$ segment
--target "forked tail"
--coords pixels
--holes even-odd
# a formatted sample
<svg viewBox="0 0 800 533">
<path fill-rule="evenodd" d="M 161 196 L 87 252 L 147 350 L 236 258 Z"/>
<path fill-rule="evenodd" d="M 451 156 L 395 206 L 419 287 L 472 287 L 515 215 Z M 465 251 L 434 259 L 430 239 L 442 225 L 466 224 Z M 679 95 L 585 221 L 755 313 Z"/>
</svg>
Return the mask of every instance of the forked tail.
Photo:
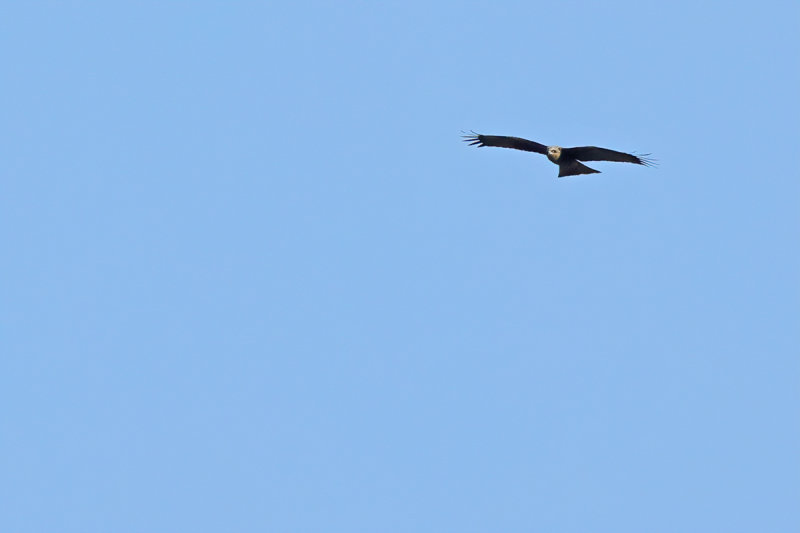
<svg viewBox="0 0 800 533">
<path fill-rule="evenodd" d="M 571 160 L 559 164 L 559 172 L 558 177 L 563 177 L 575 175 L 596 173 L 600 173 L 600 172 L 589 167 L 576 160 Z"/>
</svg>

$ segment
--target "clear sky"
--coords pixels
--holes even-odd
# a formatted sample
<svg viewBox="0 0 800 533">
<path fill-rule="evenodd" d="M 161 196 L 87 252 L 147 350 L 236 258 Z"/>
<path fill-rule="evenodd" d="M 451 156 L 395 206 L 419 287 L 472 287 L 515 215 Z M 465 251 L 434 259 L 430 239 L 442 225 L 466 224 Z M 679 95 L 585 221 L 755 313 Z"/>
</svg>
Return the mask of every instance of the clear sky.
<svg viewBox="0 0 800 533">
<path fill-rule="evenodd" d="M 793 2 L 607 2 L 129 2 L 6 2 L 0 13 L 3 109 L 0 134 L 0 531 L 82 533 L 264 531 L 280 533 L 541 532 L 800 532 L 800 162 L 800 4 Z M 547 144 L 588 145 L 653 154 L 661 164 L 654 169 L 619 163 L 592 164 L 603 173 L 562 179 L 543 155 L 464 145 L 461 130 L 526 137 Z"/>
</svg>

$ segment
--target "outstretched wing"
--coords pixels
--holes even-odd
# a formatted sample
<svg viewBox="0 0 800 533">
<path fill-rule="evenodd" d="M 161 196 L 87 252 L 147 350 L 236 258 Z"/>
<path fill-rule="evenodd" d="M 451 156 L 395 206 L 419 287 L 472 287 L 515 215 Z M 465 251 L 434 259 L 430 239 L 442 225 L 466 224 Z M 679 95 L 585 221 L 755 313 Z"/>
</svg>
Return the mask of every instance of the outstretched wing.
<svg viewBox="0 0 800 533">
<path fill-rule="evenodd" d="M 602 161 L 625 162 L 649 166 L 654 166 L 655 160 L 648 158 L 646 154 L 639 156 L 613 150 L 591 146 L 586 147 L 580 147 L 566 148 L 562 149 L 562 157 L 584 161 Z"/>
<path fill-rule="evenodd" d="M 517 137 L 484 135 L 476 134 L 473 131 L 471 135 L 464 135 L 464 141 L 472 145 L 476 145 L 480 147 L 485 146 L 502 147 L 539 153 L 546 154 L 546 146 L 536 142 Z"/>
</svg>

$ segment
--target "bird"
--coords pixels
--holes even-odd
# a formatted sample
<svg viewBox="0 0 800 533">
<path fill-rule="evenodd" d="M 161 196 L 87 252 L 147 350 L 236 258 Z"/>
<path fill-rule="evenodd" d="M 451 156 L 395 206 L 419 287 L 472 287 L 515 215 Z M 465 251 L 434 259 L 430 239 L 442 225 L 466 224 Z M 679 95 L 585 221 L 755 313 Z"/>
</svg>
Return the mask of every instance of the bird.
<svg viewBox="0 0 800 533">
<path fill-rule="evenodd" d="M 656 161 L 649 157 L 650 154 L 636 155 L 593 146 L 587 146 L 564 148 L 557 146 L 546 146 L 537 142 L 518 137 L 506 136 L 484 135 L 472 132 L 462 136 L 465 142 L 478 147 L 488 146 L 509 148 L 537 153 L 545 155 L 550 161 L 559 166 L 558 178 L 575 175 L 599 173 L 601 172 L 585 165 L 580 161 L 607 161 L 632 163 L 650 167 L 655 166 Z"/>
</svg>

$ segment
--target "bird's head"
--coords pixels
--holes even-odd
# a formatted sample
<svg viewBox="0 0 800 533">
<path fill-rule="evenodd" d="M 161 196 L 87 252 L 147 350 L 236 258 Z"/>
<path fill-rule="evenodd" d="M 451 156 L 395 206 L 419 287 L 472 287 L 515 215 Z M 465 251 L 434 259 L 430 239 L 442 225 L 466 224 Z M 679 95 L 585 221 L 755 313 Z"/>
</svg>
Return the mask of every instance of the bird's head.
<svg viewBox="0 0 800 533">
<path fill-rule="evenodd" d="M 547 146 L 547 156 L 551 161 L 556 162 L 560 158 L 561 154 L 561 147 L 557 146 Z"/>
</svg>

